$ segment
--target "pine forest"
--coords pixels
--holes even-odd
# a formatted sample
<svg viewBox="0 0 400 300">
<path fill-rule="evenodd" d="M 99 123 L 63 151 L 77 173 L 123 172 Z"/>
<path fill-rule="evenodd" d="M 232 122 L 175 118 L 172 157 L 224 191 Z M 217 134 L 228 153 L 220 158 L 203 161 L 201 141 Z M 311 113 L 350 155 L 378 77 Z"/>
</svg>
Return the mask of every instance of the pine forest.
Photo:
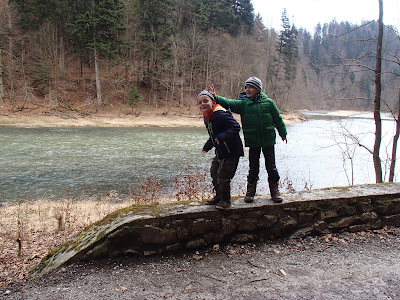
<svg viewBox="0 0 400 300">
<path fill-rule="evenodd" d="M 374 20 L 360 24 L 332 21 L 328 24 L 316 24 L 314 33 L 292 24 L 284 9 L 281 16 L 282 25 L 280 31 L 265 27 L 260 15 L 255 15 L 251 0 L 10 0 L 0 2 L 0 102 L 18 110 L 37 105 L 52 110 L 63 108 L 84 112 L 114 106 L 145 109 L 160 107 L 167 113 L 173 107 L 190 108 L 196 105 L 196 94 L 210 84 L 214 84 L 218 94 L 234 98 L 240 92 L 247 77 L 256 76 L 262 80 L 265 93 L 275 101 L 280 109 L 373 110 L 374 84 L 378 22 Z M 383 39 L 382 86 L 382 110 L 395 110 L 399 101 L 400 73 L 400 37 L 396 28 L 385 23 Z"/>
</svg>

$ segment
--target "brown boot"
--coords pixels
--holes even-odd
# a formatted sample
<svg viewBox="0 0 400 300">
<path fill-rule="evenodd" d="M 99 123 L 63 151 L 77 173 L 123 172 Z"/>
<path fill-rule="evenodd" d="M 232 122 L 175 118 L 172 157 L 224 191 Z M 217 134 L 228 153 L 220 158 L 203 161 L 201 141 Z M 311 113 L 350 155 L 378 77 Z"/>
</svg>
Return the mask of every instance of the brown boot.
<svg viewBox="0 0 400 300">
<path fill-rule="evenodd" d="M 231 205 L 230 185 L 230 181 L 226 182 L 220 182 L 219 186 L 220 190 L 220 196 L 221 200 L 219 202 L 216 206 L 217 209 L 226 209 L 230 207 Z"/>
<path fill-rule="evenodd" d="M 230 200 L 226 199 L 221 199 L 217 205 L 216 204 L 216 209 L 226 209 L 230 207 L 231 205 L 231 204 Z"/>
<path fill-rule="evenodd" d="M 244 200 L 246 203 L 250 203 L 254 202 L 254 198 L 256 191 L 257 181 L 253 182 L 255 183 L 247 183 L 247 191 Z"/>
<path fill-rule="evenodd" d="M 283 200 L 279 191 L 278 183 L 275 183 L 269 182 L 269 185 L 271 197 L 273 202 L 276 203 L 281 203 Z"/>
<path fill-rule="evenodd" d="M 219 203 L 220 199 L 219 195 L 217 195 L 212 198 L 207 200 L 206 205 L 215 205 Z"/>
<path fill-rule="evenodd" d="M 219 184 L 213 181 L 213 184 L 214 190 L 216 194 L 214 197 L 208 200 L 207 199 L 206 205 L 214 205 L 218 204 L 221 199 L 220 194 L 219 188 Z"/>
</svg>

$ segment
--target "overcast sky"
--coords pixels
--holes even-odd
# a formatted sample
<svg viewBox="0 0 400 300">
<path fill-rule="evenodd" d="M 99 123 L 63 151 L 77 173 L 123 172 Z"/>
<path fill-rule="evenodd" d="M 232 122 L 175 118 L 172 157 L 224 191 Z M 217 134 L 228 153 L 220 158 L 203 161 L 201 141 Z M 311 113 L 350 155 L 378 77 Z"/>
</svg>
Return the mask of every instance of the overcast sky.
<svg viewBox="0 0 400 300">
<path fill-rule="evenodd" d="M 266 27 L 281 30 L 281 18 L 284 7 L 286 9 L 290 22 L 298 28 L 302 27 L 307 29 L 309 32 L 314 33 L 314 29 L 319 21 L 321 24 L 328 23 L 334 19 L 340 23 L 342 21 L 348 21 L 354 24 L 360 24 L 364 20 L 377 20 L 379 16 L 379 0 L 276 0 L 252 0 L 255 14 L 260 13 Z M 383 9 L 384 7 L 383 20 L 386 25 L 394 25 L 400 31 L 400 0 L 383 0 Z"/>
</svg>

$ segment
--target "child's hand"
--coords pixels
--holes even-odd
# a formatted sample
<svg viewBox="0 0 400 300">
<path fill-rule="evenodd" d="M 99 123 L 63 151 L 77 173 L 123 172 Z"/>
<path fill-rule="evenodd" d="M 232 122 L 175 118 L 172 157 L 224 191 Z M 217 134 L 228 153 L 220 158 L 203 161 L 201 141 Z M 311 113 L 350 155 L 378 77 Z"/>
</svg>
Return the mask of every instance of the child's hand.
<svg viewBox="0 0 400 300">
<path fill-rule="evenodd" d="M 216 96 L 215 89 L 213 84 L 209 85 L 209 92 L 212 94 L 215 99 Z"/>
<path fill-rule="evenodd" d="M 216 137 L 215 141 L 218 146 L 220 143 L 218 139 Z"/>
<path fill-rule="evenodd" d="M 201 152 L 203 153 L 205 153 L 208 152 L 204 149 L 203 148 Z"/>
<path fill-rule="evenodd" d="M 284 137 L 282 137 L 282 141 L 286 142 L 287 145 L 287 140 L 286 136 Z"/>
</svg>

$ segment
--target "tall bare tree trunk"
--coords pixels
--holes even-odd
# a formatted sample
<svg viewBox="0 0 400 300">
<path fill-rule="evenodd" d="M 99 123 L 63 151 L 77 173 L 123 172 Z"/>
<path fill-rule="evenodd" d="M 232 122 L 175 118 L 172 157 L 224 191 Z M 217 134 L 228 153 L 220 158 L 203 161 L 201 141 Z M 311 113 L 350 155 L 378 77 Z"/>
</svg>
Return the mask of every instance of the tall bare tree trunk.
<svg viewBox="0 0 400 300">
<path fill-rule="evenodd" d="M 4 100 L 4 92 L 3 75 L 3 62 L 2 58 L 3 52 L 0 48 L 0 102 L 3 102 Z"/>
<path fill-rule="evenodd" d="M 8 44 L 8 54 L 6 58 L 5 64 L 7 72 L 7 77 L 9 81 L 8 92 L 8 96 L 9 100 L 13 103 L 15 99 L 15 85 L 16 87 L 15 80 L 16 82 L 15 75 L 15 70 L 16 68 L 13 55 L 14 42 L 13 41 L 13 27 L 12 18 L 13 20 L 12 11 L 12 5 L 10 1 L 6 1 L 8 16 L 8 30 L 10 34 L 9 33 Z"/>
<path fill-rule="evenodd" d="M 399 88 L 398 111 L 396 122 L 396 133 L 393 139 L 392 152 L 390 168 L 389 181 L 389 182 L 393 182 L 394 180 L 395 171 L 396 159 L 397 147 L 398 141 L 400 134 L 400 90 Z"/>
<path fill-rule="evenodd" d="M 381 96 L 381 82 L 382 60 L 382 52 L 383 30 L 383 0 L 379 0 L 379 14 L 378 25 L 379 27 L 378 32 L 378 36 L 376 56 L 375 81 L 375 86 L 374 109 L 375 131 L 375 140 L 373 154 L 373 159 L 375 171 L 376 181 L 378 183 L 382 182 L 382 171 L 380 155 L 379 153 L 380 149 L 382 134 L 382 125 L 380 112 Z"/>
<path fill-rule="evenodd" d="M 66 78 L 66 72 L 65 59 L 64 38 L 63 34 L 60 35 L 59 54 L 59 59 L 60 79 L 63 80 Z"/>
<path fill-rule="evenodd" d="M 96 49 L 94 49 L 94 53 L 95 69 L 96 84 L 97 100 L 97 105 L 102 105 L 102 98 L 101 83 L 100 72 L 99 63 L 99 59 L 98 54 Z"/>
<path fill-rule="evenodd" d="M 8 2 L 10 1 L 7 1 L 8 5 L 7 7 L 8 9 L 8 29 L 11 34 L 12 32 L 12 14 L 11 9 L 12 11 L 11 4 Z M 13 42 L 12 38 L 9 38 L 9 54 L 12 55 L 13 49 Z"/>
</svg>

